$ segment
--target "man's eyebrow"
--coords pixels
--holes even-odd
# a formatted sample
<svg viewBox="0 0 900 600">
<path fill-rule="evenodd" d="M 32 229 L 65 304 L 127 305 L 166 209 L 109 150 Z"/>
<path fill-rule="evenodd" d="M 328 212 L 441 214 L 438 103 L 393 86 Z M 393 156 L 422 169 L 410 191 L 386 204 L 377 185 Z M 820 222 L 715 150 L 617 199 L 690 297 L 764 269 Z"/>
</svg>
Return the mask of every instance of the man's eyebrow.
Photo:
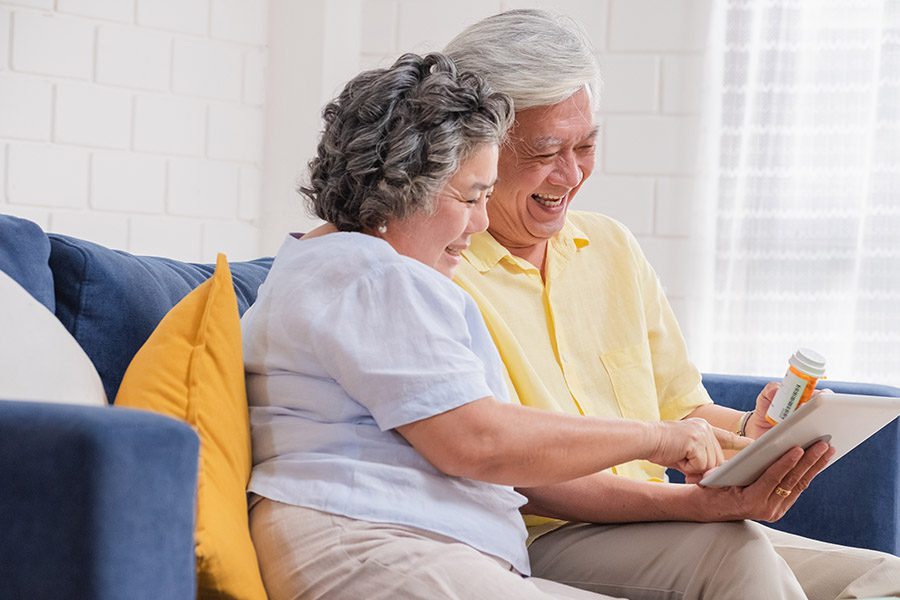
<svg viewBox="0 0 900 600">
<path fill-rule="evenodd" d="M 540 151 L 549 148 L 557 147 L 565 145 L 565 141 L 555 136 L 542 136 L 531 140 L 530 145 L 534 150 Z M 579 140 L 579 143 L 586 141 L 592 141 L 599 135 L 599 126 L 595 126 L 587 136 L 581 140 Z"/>
<path fill-rule="evenodd" d="M 552 136 L 542 136 L 532 140 L 530 144 L 533 149 L 538 150 L 542 150 L 553 147 L 562 146 L 564 142 L 559 138 Z"/>
</svg>

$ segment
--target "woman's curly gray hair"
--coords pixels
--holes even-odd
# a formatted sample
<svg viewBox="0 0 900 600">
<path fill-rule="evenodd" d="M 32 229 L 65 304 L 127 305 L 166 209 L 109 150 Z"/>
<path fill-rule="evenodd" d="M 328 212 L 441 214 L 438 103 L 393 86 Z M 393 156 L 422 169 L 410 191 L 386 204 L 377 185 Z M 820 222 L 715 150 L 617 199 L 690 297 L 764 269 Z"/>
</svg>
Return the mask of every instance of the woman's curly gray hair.
<svg viewBox="0 0 900 600">
<path fill-rule="evenodd" d="M 373 230 L 393 219 L 402 219 L 420 211 L 431 212 L 435 193 L 480 144 L 501 142 L 513 119 L 512 101 L 505 95 L 493 92 L 479 75 L 458 72 L 452 61 L 442 54 L 434 53 L 423 57 L 413 54 L 404 54 L 389 68 L 363 72 L 348 83 L 338 97 L 323 109 L 324 128 L 316 156 L 309 164 L 309 184 L 299 187 L 313 213 L 343 231 Z"/>
</svg>

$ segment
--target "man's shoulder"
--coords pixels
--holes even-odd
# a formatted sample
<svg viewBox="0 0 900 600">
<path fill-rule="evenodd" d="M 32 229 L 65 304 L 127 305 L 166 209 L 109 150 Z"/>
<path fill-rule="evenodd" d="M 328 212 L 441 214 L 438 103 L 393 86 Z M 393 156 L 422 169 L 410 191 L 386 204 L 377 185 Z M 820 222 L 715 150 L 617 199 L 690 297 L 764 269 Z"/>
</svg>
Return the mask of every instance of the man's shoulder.
<svg viewBox="0 0 900 600">
<path fill-rule="evenodd" d="M 571 225 L 582 232 L 593 242 L 595 237 L 603 239 L 607 239 L 611 236 L 618 238 L 630 238 L 634 236 L 627 227 L 618 221 L 608 216 L 601 213 L 585 211 L 572 210 L 568 212 L 567 218 Z"/>
<path fill-rule="evenodd" d="M 639 244 L 635 236 L 625 225 L 610 217 L 600 213 L 584 211 L 571 211 L 567 215 L 569 230 L 582 234 L 587 239 L 588 243 L 584 248 L 586 257 L 601 257 L 606 262 L 612 257 L 617 256 L 622 258 L 642 255 Z"/>
</svg>

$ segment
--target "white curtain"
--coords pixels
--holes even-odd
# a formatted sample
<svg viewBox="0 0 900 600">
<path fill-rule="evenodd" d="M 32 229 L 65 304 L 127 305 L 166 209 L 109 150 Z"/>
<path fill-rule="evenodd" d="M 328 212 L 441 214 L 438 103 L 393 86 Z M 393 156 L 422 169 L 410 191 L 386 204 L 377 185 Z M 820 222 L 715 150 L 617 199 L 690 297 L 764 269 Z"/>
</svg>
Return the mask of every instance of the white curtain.
<svg viewBox="0 0 900 600">
<path fill-rule="evenodd" d="M 727 0 L 719 6 L 724 29 L 720 85 L 716 86 L 718 130 L 715 177 L 715 258 L 707 371 L 780 375 L 796 347 L 807 346 L 827 356 L 829 377 L 900 385 L 900 0 Z"/>
</svg>

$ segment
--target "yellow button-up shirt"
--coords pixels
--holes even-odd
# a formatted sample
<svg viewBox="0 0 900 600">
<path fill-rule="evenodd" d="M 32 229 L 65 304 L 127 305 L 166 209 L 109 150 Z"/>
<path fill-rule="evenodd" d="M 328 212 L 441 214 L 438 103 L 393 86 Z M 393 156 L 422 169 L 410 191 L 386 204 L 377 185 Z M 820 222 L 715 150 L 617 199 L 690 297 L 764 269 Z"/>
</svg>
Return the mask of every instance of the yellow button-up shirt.
<svg viewBox="0 0 900 600">
<path fill-rule="evenodd" d="M 605 417 L 622 417 L 649 421 L 682 419 L 698 406 L 712 402 L 700 381 L 700 373 L 688 359 L 684 340 L 656 275 L 632 234 L 622 224 L 600 214 L 571 211 L 561 232 L 548 242 L 544 280 L 536 267 L 509 252 L 487 232 L 474 236 L 454 279 L 475 298 L 507 369 L 511 396 L 523 405 L 566 413 Z M 664 481 L 664 468 L 645 461 L 635 461 L 615 467 L 612 472 L 641 481 Z"/>
</svg>

